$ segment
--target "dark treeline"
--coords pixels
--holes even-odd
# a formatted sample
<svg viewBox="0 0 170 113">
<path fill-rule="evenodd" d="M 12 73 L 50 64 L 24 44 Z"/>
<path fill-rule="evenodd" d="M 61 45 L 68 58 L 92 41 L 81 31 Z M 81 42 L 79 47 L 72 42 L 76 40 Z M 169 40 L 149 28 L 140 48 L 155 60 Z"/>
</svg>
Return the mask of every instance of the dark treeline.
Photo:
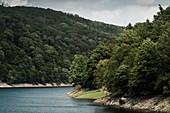
<svg viewBox="0 0 170 113">
<path fill-rule="evenodd" d="M 0 7 L 0 80 L 9 84 L 26 83 L 34 83 L 32 84 L 41 83 L 52 83 L 56 82 L 57 84 L 64 83 L 68 82 L 69 67 L 73 59 L 75 54 L 81 54 L 86 56 L 90 56 L 92 50 L 99 44 L 104 45 L 108 43 L 110 39 L 118 37 L 123 31 L 123 27 L 114 26 L 98 22 L 94 22 L 80 17 L 76 15 L 65 13 L 58 11 L 54 11 L 50 9 L 46 9 L 30 7 L 4 7 L 2 4 Z"/>
<path fill-rule="evenodd" d="M 163 94 L 168 95 L 170 92 L 170 7 L 166 8 L 165 10 L 159 5 L 160 12 L 157 13 L 157 15 L 154 15 L 154 19 L 152 23 L 148 19 L 143 23 L 136 23 L 133 27 L 130 23 L 124 33 L 120 37 L 116 39 L 112 39 L 110 43 L 106 46 L 99 45 L 96 49 L 94 49 L 90 57 L 88 57 L 81 55 L 76 55 L 70 67 L 70 81 L 77 85 L 78 85 L 84 88 L 90 88 L 92 89 L 104 87 L 110 92 L 111 96 L 129 96 L 142 95 Z"/>
</svg>

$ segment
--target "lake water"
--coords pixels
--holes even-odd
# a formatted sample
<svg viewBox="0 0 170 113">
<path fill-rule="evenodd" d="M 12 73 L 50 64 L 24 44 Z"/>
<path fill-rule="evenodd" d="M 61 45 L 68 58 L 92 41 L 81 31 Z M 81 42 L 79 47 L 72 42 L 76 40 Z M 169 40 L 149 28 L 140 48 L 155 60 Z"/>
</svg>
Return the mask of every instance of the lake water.
<svg viewBox="0 0 170 113">
<path fill-rule="evenodd" d="M 0 89 L 0 113 L 143 113 L 141 112 L 127 111 L 120 109 L 115 109 L 111 107 L 101 106 L 95 105 L 97 104 L 92 103 L 93 100 L 81 100 L 68 97 L 64 97 L 66 94 L 72 90 L 73 90 L 73 87 L 59 87 L 57 88 L 20 88 L 4 89 Z"/>
</svg>

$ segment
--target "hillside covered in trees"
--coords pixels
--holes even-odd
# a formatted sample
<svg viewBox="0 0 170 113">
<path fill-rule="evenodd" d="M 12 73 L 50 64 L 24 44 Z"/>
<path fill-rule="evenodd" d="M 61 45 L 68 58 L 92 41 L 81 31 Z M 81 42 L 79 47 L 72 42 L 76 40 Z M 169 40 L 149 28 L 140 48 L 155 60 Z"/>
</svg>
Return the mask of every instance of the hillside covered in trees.
<svg viewBox="0 0 170 113">
<path fill-rule="evenodd" d="M 46 9 L 30 7 L 4 7 L 2 4 L 0 7 L 0 80 L 9 84 L 26 83 L 34 83 L 32 84 L 41 83 L 55 83 L 59 84 L 68 82 L 69 67 L 73 59 L 75 54 L 80 54 L 88 57 L 91 55 L 91 51 L 99 44 L 104 45 L 108 43 L 112 38 L 117 38 L 123 31 L 123 27 L 105 24 L 104 23 L 91 21 L 72 14 L 55 11 L 50 9 Z"/>
<path fill-rule="evenodd" d="M 163 94 L 166 95 L 170 94 L 170 7 L 168 7 L 164 10 L 161 6 L 159 6 L 160 12 L 157 13 L 157 15 L 154 15 L 154 19 L 151 23 L 148 19 L 143 23 L 137 23 L 133 26 L 129 25 L 125 31 L 120 37 L 116 39 L 112 39 L 110 43 L 106 46 L 101 45 L 94 49 L 90 57 L 89 58 L 85 56 L 81 55 L 76 55 L 70 67 L 70 75 L 71 73 L 70 82 L 71 82 L 84 88 L 88 88 L 93 89 L 100 88 L 104 86 L 110 94 L 110 96 L 117 96 L 119 97 L 124 96 L 147 95 Z"/>
</svg>

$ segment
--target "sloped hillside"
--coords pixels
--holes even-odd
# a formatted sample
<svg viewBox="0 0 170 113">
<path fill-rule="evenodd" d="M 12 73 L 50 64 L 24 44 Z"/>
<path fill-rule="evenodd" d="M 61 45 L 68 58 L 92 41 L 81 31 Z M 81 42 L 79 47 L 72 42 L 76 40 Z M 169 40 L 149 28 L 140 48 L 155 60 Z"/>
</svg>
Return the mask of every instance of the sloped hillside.
<svg viewBox="0 0 170 113">
<path fill-rule="evenodd" d="M 49 9 L 36 8 L 32 7 L 5 7 L 1 5 L 0 8 L 0 80 L 9 84 L 24 83 L 34 83 L 32 84 L 41 83 L 51 83 L 55 82 L 59 84 L 64 83 L 68 81 L 68 69 L 71 62 L 75 54 L 82 54 L 88 56 L 92 53 L 91 52 L 96 46 L 100 44 L 104 45 L 108 43 L 110 39 L 118 37 L 123 31 L 123 27 L 114 26 L 98 22 L 94 22 L 80 17 L 79 16 Z"/>
</svg>

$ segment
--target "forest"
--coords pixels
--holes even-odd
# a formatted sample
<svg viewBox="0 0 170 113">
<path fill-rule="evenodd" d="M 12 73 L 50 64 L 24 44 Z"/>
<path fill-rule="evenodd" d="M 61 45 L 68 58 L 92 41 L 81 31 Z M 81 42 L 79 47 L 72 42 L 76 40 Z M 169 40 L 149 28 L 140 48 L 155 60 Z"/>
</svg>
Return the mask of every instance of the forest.
<svg viewBox="0 0 170 113">
<path fill-rule="evenodd" d="M 153 21 L 146 19 L 146 22 L 136 23 L 133 27 L 130 23 L 126 27 L 122 27 L 89 20 L 83 18 L 76 14 L 64 13 L 60 11 L 55 11 L 51 9 L 46 9 L 34 7 L 25 7 L 21 6 L 13 7 L 5 7 L 0 4 L 0 81 L 10 84 L 28 83 L 35 84 L 40 83 L 44 84 L 49 83 L 72 83 L 76 86 L 92 89 L 98 89 L 104 87 L 110 94 L 110 96 L 148 95 L 159 94 L 170 95 L 170 7 L 164 9 L 160 6 L 158 7 L 160 11 L 155 15 Z"/>
<path fill-rule="evenodd" d="M 99 45 L 105 45 L 109 43 L 111 39 L 115 39 L 119 37 L 122 32 L 124 31 L 124 27 L 121 27 L 113 25 L 105 24 L 101 22 L 92 21 L 83 18 L 76 14 L 64 13 L 60 11 L 55 11 L 51 9 L 46 9 L 34 7 L 17 6 L 15 7 L 6 7 L 2 4 L 0 7 L 0 81 L 10 84 L 28 83 L 35 84 L 40 83 L 44 84 L 49 83 L 58 83 L 56 84 L 64 83 L 68 83 L 68 79 L 70 74 L 69 69 L 70 65 L 74 58 L 74 55 L 77 54 L 82 55 L 88 57 L 92 54 L 92 50 L 96 48 L 98 44 Z"/>
<path fill-rule="evenodd" d="M 71 64 L 70 69 L 70 79 L 69 77 L 70 82 L 74 83 L 75 86 L 85 88 L 96 89 L 104 87 L 110 94 L 111 97 L 131 96 L 142 95 L 144 96 L 149 95 L 155 95 L 159 94 L 168 95 L 170 94 L 170 6 L 164 9 L 159 5 L 159 12 L 154 16 L 154 20 L 152 22 L 147 19 L 146 22 L 140 23 L 136 23 L 133 27 L 130 23 L 126 28 L 126 29 L 118 38 L 114 38 L 106 45 L 99 45 L 93 50 L 91 55 L 88 57 L 84 55 L 75 55 L 74 59 Z"/>
</svg>

